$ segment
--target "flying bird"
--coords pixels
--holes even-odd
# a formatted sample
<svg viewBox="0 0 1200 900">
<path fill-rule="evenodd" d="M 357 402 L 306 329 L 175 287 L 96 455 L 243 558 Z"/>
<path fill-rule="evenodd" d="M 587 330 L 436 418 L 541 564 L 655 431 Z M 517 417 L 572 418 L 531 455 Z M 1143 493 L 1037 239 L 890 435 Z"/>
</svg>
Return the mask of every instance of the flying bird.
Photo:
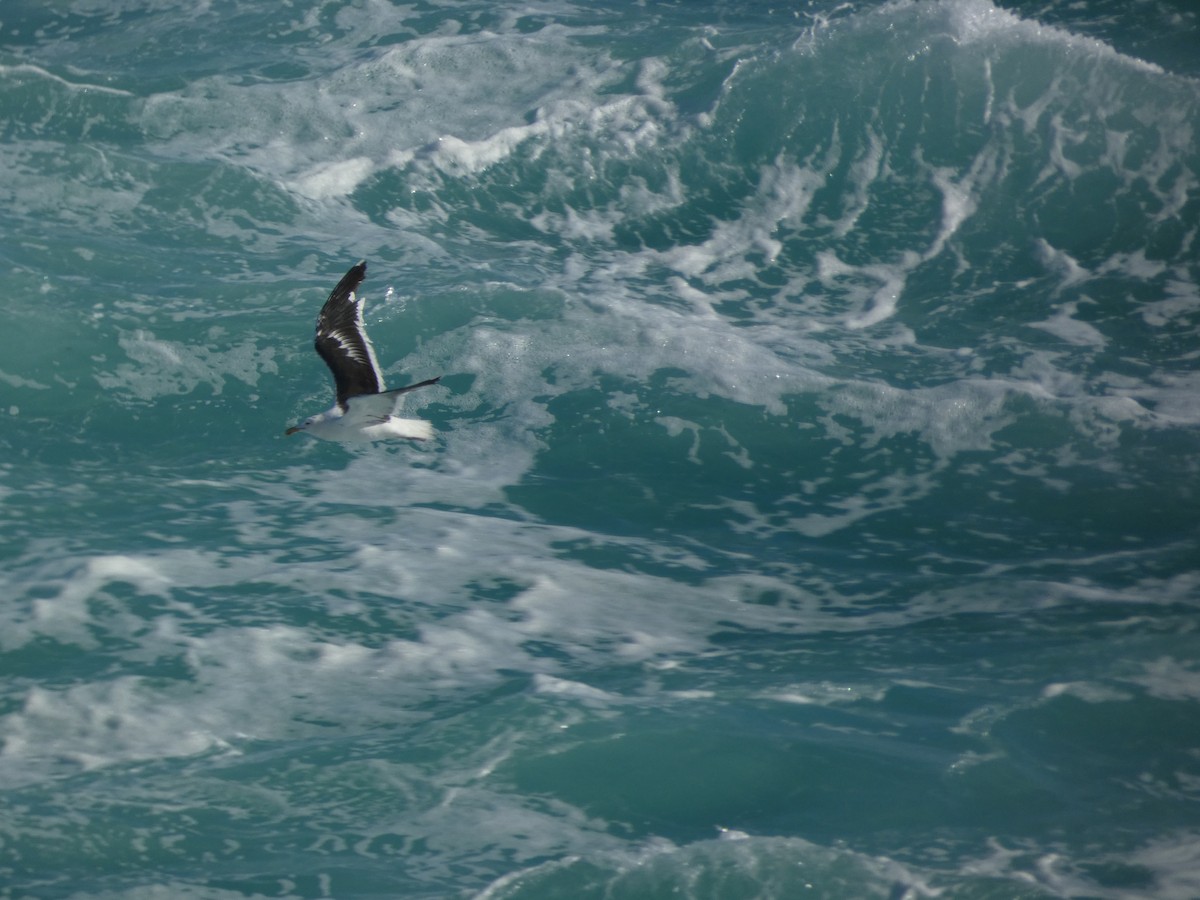
<svg viewBox="0 0 1200 900">
<path fill-rule="evenodd" d="M 330 294 L 318 315 L 315 333 L 315 348 L 332 373 L 336 391 L 336 403 L 329 409 L 285 430 L 287 435 L 304 432 L 321 439 L 346 442 L 367 441 L 395 438 L 422 440 L 432 438 L 433 430 L 429 422 L 418 419 L 399 418 L 395 415 L 406 392 L 438 383 L 440 376 L 401 388 L 387 390 L 363 319 L 364 300 L 355 293 L 366 274 L 366 261 L 360 261 L 347 272 Z"/>
</svg>

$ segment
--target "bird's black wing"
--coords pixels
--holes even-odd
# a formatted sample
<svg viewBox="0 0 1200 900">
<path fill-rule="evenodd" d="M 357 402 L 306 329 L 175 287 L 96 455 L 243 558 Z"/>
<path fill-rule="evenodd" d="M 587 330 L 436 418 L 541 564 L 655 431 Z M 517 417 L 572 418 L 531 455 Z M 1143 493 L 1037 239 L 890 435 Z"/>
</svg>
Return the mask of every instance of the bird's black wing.
<svg viewBox="0 0 1200 900">
<path fill-rule="evenodd" d="M 346 273 L 327 299 L 318 316 L 314 341 L 316 350 L 328 366 L 334 378 L 338 404 L 345 407 L 348 399 L 357 395 L 378 393 L 384 389 L 382 375 L 363 321 L 363 299 L 356 296 L 356 290 L 366 276 L 366 261 L 361 261 Z"/>
</svg>

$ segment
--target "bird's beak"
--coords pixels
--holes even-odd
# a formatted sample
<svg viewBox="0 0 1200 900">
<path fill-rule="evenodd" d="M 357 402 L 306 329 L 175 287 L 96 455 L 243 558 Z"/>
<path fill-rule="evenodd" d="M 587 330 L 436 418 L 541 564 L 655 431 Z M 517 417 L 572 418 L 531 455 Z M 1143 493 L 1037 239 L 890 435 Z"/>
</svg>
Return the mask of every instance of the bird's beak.
<svg viewBox="0 0 1200 900">
<path fill-rule="evenodd" d="M 285 435 L 289 436 L 304 430 L 297 426 L 286 428 Z"/>
</svg>

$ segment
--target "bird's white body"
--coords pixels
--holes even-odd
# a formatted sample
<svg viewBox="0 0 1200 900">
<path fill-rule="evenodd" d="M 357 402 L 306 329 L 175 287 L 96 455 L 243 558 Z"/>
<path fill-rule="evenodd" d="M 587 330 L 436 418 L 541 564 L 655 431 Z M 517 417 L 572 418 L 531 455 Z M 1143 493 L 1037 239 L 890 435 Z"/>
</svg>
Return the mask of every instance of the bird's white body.
<svg viewBox="0 0 1200 900">
<path fill-rule="evenodd" d="M 417 440 L 427 440 L 433 437 L 433 428 L 428 421 L 396 417 L 394 413 L 401 402 L 400 397 L 389 393 L 356 396 L 349 399 L 346 412 L 338 404 L 307 420 L 296 428 L 316 438 L 342 442 L 365 442 L 397 438 Z"/>
<path fill-rule="evenodd" d="M 400 418 L 395 415 L 402 402 L 402 395 L 412 390 L 438 383 L 437 377 L 398 389 L 387 390 L 363 321 L 363 299 L 355 294 L 366 273 L 366 262 L 361 262 L 350 269 L 334 289 L 318 315 L 314 342 L 315 347 L 334 377 L 337 401 L 333 407 L 286 430 L 287 435 L 304 432 L 321 439 L 342 442 L 362 442 L 397 438 L 425 441 L 433 436 L 432 425 L 424 420 Z"/>
</svg>

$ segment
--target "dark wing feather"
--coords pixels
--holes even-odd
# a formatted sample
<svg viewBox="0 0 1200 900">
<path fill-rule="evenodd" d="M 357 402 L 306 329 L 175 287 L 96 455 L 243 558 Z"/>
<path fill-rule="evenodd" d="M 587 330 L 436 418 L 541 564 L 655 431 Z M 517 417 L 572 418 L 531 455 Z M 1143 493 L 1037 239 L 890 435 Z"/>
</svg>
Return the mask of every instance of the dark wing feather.
<svg viewBox="0 0 1200 900">
<path fill-rule="evenodd" d="M 349 398 L 360 395 L 378 393 L 384 389 L 383 381 L 370 339 L 366 333 L 363 322 L 363 299 L 356 296 L 356 290 L 366 276 L 366 264 L 364 260 L 350 269 L 333 290 L 321 310 L 316 325 L 315 348 L 334 376 L 338 404 L 344 407 Z"/>
</svg>

